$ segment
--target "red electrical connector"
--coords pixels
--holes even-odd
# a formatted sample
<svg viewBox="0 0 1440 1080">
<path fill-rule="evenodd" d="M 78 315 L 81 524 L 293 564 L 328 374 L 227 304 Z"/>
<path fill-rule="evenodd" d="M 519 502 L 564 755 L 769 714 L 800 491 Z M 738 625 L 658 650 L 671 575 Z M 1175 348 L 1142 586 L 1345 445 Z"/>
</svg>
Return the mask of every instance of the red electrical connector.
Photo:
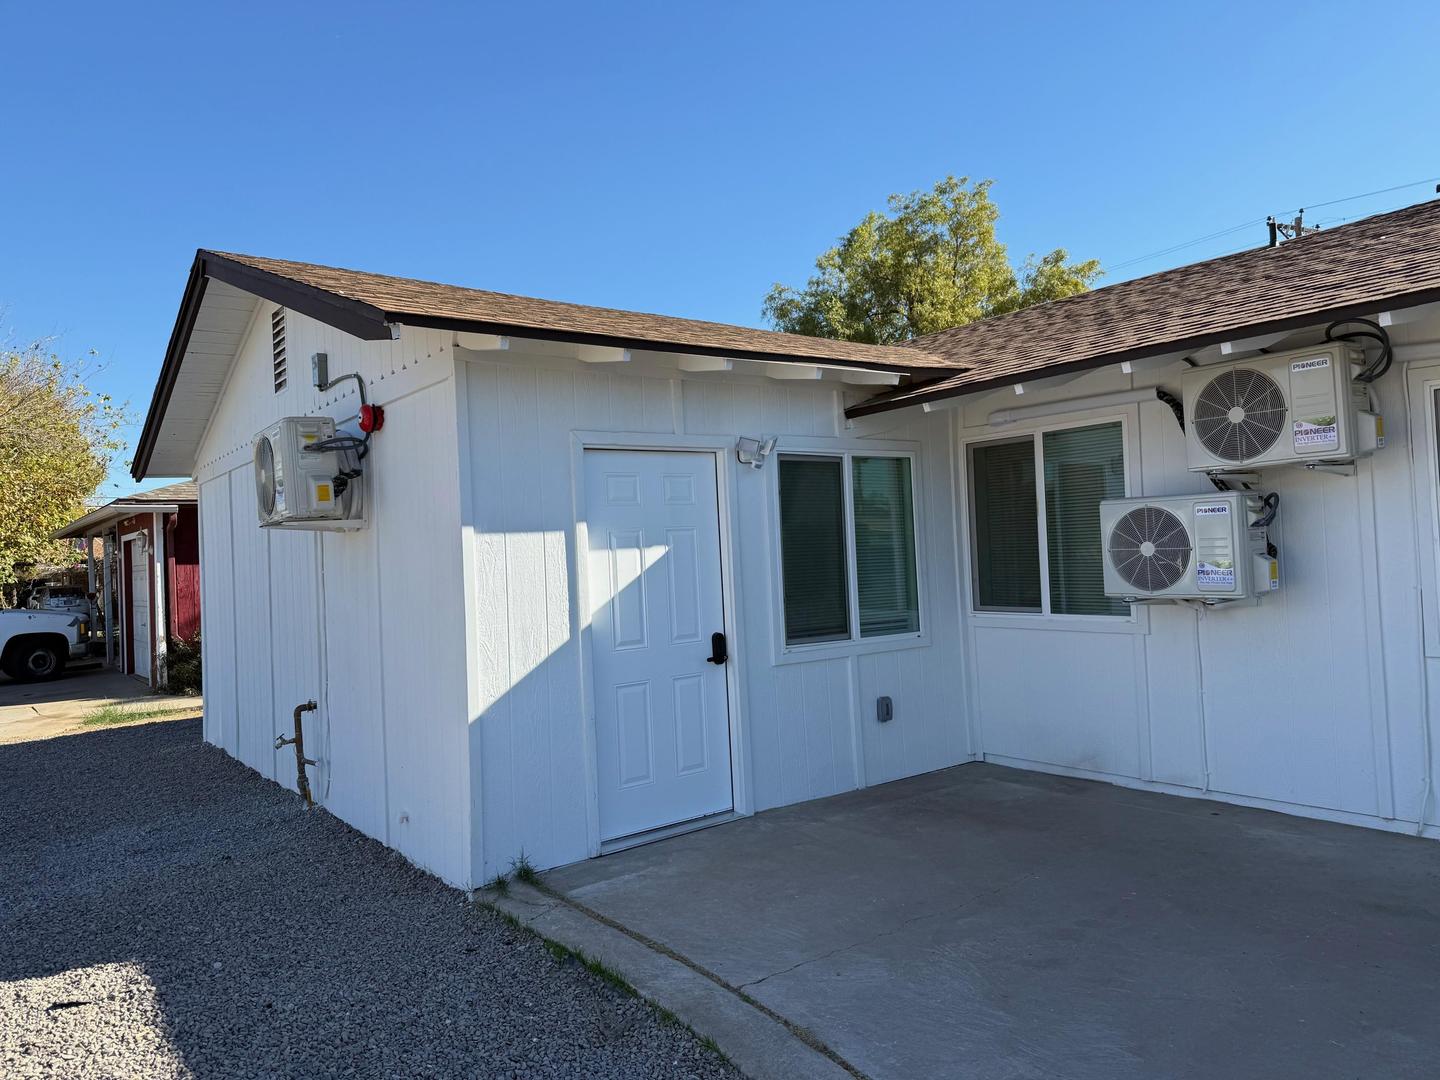
<svg viewBox="0 0 1440 1080">
<path fill-rule="evenodd" d="M 369 404 L 360 406 L 358 422 L 359 429 L 368 435 L 383 428 L 384 420 L 384 410 L 382 406 Z"/>
</svg>

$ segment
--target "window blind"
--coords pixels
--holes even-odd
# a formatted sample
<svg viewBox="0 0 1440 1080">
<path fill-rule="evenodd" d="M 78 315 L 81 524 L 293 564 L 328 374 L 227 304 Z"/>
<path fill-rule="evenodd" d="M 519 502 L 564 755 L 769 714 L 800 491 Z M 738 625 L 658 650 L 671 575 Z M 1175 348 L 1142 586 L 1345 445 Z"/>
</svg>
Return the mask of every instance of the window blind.
<svg viewBox="0 0 1440 1080">
<path fill-rule="evenodd" d="M 974 580 L 978 610 L 1041 611 L 1041 591 L 1034 439 L 1027 438 L 1018 441 L 975 444 L 971 449 L 972 530 L 974 553 Z"/>
<path fill-rule="evenodd" d="M 1043 452 L 1050 604 L 1053 613 L 1091 615 L 1127 615 L 1128 605 L 1104 595 L 1102 542 L 1099 520 L 1100 500 L 1125 496 L 1122 428 L 1118 422 L 1099 425 L 1048 432 L 1043 435 Z"/>
<path fill-rule="evenodd" d="M 841 459 L 782 455 L 779 461 L 780 524 L 785 634 L 787 644 L 802 644 L 850 638 L 843 495 L 843 464 Z"/>
<path fill-rule="evenodd" d="M 853 484 L 852 491 L 860 637 L 919 632 L 911 462 L 905 457 L 858 457 L 853 457 Z"/>
</svg>

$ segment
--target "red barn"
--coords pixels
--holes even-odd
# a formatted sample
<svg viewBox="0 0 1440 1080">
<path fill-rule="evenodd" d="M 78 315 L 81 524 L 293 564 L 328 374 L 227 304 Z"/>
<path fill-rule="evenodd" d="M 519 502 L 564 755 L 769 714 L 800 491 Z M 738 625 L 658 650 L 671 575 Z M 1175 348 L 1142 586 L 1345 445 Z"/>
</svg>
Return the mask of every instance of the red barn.
<svg viewBox="0 0 1440 1080">
<path fill-rule="evenodd" d="M 89 544 L 89 591 L 96 596 L 97 622 L 103 630 L 106 661 L 160 689 L 166 685 L 166 657 L 172 641 L 193 639 L 200 632 L 199 545 L 196 484 L 183 482 L 112 501 L 88 513 L 57 533 L 56 537 L 103 541 L 98 576 L 93 543 Z"/>
</svg>

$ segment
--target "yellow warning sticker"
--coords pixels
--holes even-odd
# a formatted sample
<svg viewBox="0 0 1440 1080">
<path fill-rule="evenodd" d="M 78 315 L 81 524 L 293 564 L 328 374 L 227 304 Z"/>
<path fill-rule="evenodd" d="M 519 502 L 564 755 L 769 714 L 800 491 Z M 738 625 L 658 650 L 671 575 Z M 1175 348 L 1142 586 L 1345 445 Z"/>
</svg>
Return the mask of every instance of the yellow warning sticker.
<svg viewBox="0 0 1440 1080">
<path fill-rule="evenodd" d="M 320 482 L 315 484 L 315 497 L 317 502 L 326 503 L 332 501 L 331 485 L 328 483 Z"/>
</svg>

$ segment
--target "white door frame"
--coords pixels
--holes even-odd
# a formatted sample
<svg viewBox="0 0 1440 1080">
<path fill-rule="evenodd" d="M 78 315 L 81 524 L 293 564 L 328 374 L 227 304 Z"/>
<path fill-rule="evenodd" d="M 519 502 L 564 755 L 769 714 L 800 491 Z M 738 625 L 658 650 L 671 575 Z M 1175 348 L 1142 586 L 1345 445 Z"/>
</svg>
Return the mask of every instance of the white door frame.
<svg viewBox="0 0 1440 1080">
<path fill-rule="evenodd" d="M 150 554 L 151 566 L 150 608 L 152 624 L 152 654 L 153 687 L 165 687 L 168 647 L 168 614 L 165 603 L 167 580 L 167 553 L 165 539 L 165 512 L 157 511 L 152 514 Z"/>
<path fill-rule="evenodd" d="M 740 643 L 733 554 L 739 539 L 733 512 L 733 438 L 718 436 L 689 436 L 661 433 L 574 431 L 572 435 L 572 480 L 575 532 L 572 566 L 572 630 L 580 644 L 581 687 L 585 745 L 587 798 L 587 838 L 590 857 L 601 854 L 597 760 L 597 735 L 594 702 L 592 644 L 588 613 L 592 608 L 587 563 L 588 539 L 584 459 L 586 450 L 617 450 L 707 453 L 715 459 L 720 546 L 721 591 L 724 608 L 723 631 L 729 644 L 729 661 L 725 666 L 729 721 L 734 816 L 746 816 L 754 813 L 747 758 L 742 689 L 744 649 Z"/>
<path fill-rule="evenodd" d="M 133 660 L 133 643 L 130 639 L 134 626 L 133 598 L 130 594 L 133 580 L 133 567 L 126 568 L 126 558 L 129 544 L 134 540 L 145 540 L 146 532 L 142 529 L 119 535 L 120 553 L 120 571 L 118 575 L 120 587 L 120 612 L 119 627 L 121 639 L 120 666 L 122 672 L 140 676 L 139 671 L 125 672 L 125 666 L 128 648 Z M 146 672 L 143 676 L 148 685 L 152 683 L 154 645 L 152 636 L 151 651 L 151 670 Z M 154 586 L 152 581 L 149 589 L 151 596 L 151 619 L 153 620 L 153 600 Z"/>
</svg>

